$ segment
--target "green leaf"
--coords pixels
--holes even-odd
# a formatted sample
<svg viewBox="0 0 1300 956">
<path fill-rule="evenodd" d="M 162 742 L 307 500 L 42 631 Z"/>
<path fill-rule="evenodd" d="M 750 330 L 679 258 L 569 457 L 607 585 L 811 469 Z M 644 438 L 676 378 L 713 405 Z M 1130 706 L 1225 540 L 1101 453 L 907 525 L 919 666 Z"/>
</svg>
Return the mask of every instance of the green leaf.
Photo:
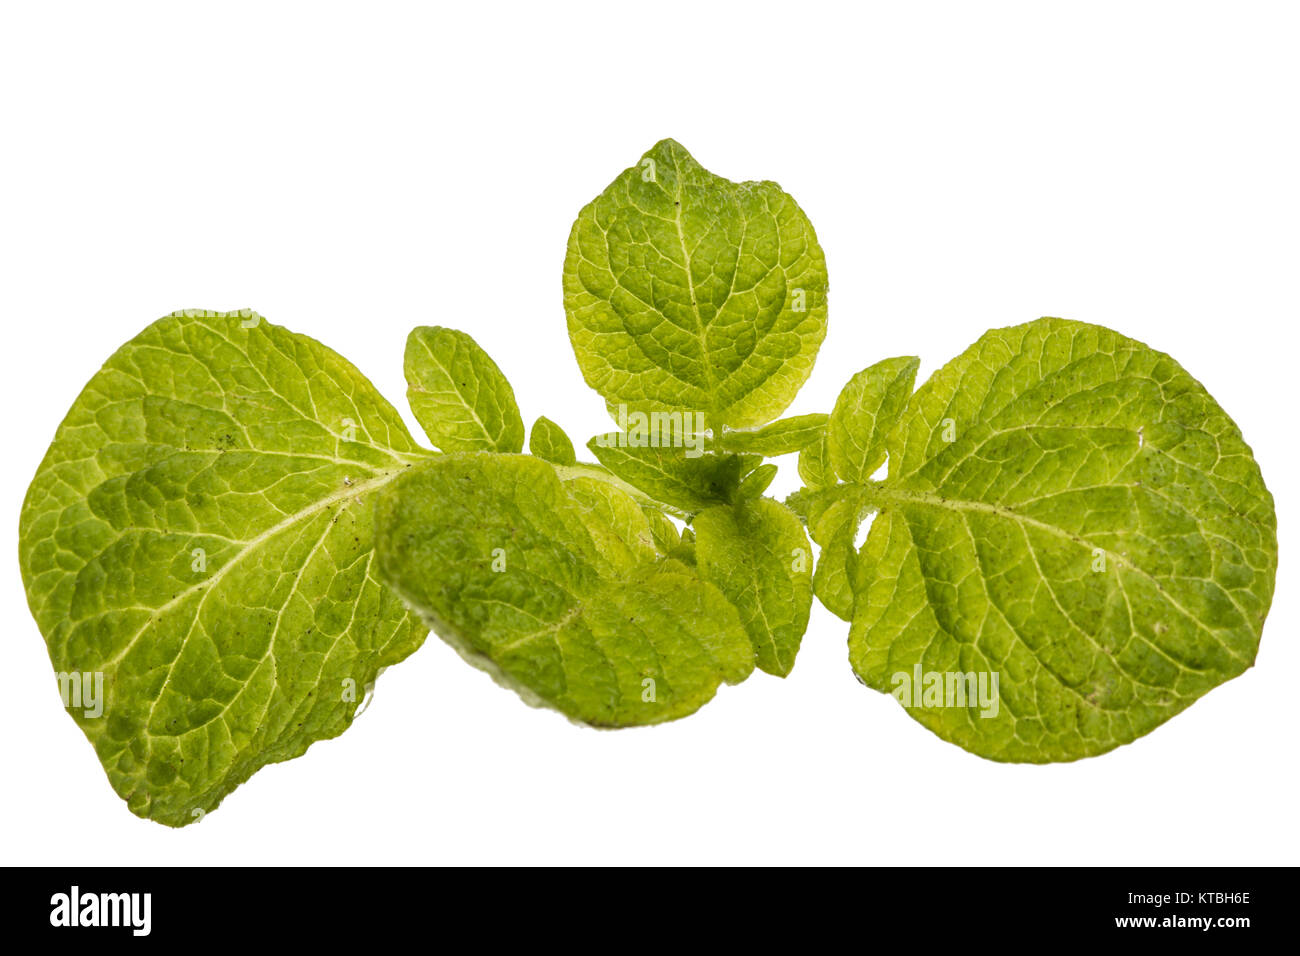
<svg viewBox="0 0 1300 956">
<path fill-rule="evenodd" d="M 850 494 L 831 501 L 810 524 L 814 539 L 822 547 L 814 577 L 814 591 L 820 601 L 833 613 L 847 621 L 852 621 L 855 599 L 854 586 L 858 559 L 855 539 L 863 517 L 861 495 Z"/>
<path fill-rule="evenodd" d="M 1168 356 L 1107 329 L 1058 319 L 989 332 L 917 391 L 888 440 L 889 478 L 862 488 L 878 510 L 860 555 L 850 649 L 852 667 L 868 686 L 901 696 L 915 675 L 987 675 L 989 707 L 943 696 L 912 698 L 908 713 L 942 737 L 982 756 L 1005 761 L 1048 762 L 1096 755 L 1140 737 L 1253 663 L 1274 587 L 1277 553 L 1275 508 L 1255 462 L 1236 425 L 1197 381 Z"/>
<path fill-rule="evenodd" d="M 614 547 L 614 543 L 605 539 L 610 537 L 642 561 L 653 561 L 658 555 L 654 534 L 646 511 L 629 496 L 608 482 L 595 478 L 579 475 L 561 479 L 570 498 L 588 513 L 587 527 L 603 552 Z"/>
<path fill-rule="evenodd" d="M 696 550 L 696 539 L 694 530 L 688 526 L 682 530 L 679 541 L 667 554 L 671 558 L 692 566 L 697 565 Z"/>
<path fill-rule="evenodd" d="M 802 449 L 799 454 L 797 469 L 806 486 L 814 488 L 832 485 L 837 481 L 830 458 L 827 436 L 823 435 L 811 444 Z"/>
<path fill-rule="evenodd" d="M 688 715 L 710 700 L 721 683 L 738 683 L 752 671 L 754 654 L 734 607 L 691 568 L 621 543 L 622 533 L 611 528 L 604 513 L 575 492 L 574 482 L 560 482 L 553 467 L 534 457 L 458 453 L 436 459 L 401 477 L 378 501 L 378 564 L 382 576 L 461 655 L 533 704 L 551 707 L 580 722 L 605 727 L 651 724 Z M 621 522 L 638 509 L 629 498 L 618 510 Z"/>
<path fill-rule="evenodd" d="M 544 416 L 538 418 L 532 427 L 529 438 L 529 452 L 535 456 L 558 465 L 572 465 L 576 463 L 576 454 L 573 444 L 561 427 Z"/>
<path fill-rule="evenodd" d="M 853 588 L 857 575 L 857 550 L 855 543 L 858 530 L 862 521 L 870 511 L 864 486 L 856 484 L 837 484 L 827 487 L 801 489 L 788 497 L 787 504 L 806 524 L 813 540 L 821 549 L 814 576 L 814 593 L 828 609 L 845 620 L 851 620 L 855 599 Z"/>
<path fill-rule="evenodd" d="M 663 554 L 667 555 L 680 543 L 681 533 L 675 524 L 661 511 L 655 508 L 643 505 L 642 509 L 645 515 L 656 548 Z"/>
<path fill-rule="evenodd" d="M 409 403 L 415 416 L 435 447 L 445 452 L 485 450 L 512 453 L 521 451 L 524 439 L 524 427 L 512 388 L 494 361 L 465 332 L 439 327 L 417 327 L 408 335 L 404 361 Z"/>
<path fill-rule="evenodd" d="M 770 457 L 797 452 L 815 443 L 826 434 L 828 415 L 818 413 L 778 420 L 758 429 L 746 431 L 726 431 L 721 436 L 720 447 L 727 451 L 755 453 Z"/>
<path fill-rule="evenodd" d="M 812 488 L 805 487 L 788 496 L 786 503 L 807 525 L 815 541 L 821 544 L 825 544 L 825 538 L 818 530 L 826 510 L 838 502 L 847 498 L 852 498 L 859 501 L 863 498 L 862 486 L 855 484 L 835 484 L 826 487 Z"/>
<path fill-rule="evenodd" d="M 771 498 L 743 501 L 735 506 L 718 506 L 699 513 L 693 523 L 697 538 L 696 552 L 700 576 L 716 585 L 739 611 L 756 654 L 758 668 L 781 677 L 790 674 L 808 621 L 812 597 L 812 549 L 800 521 L 788 508 Z"/>
<path fill-rule="evenodd" d="M 762 464 L 744 478 L 741 482 L 734 496 L 735 500 L 748 499 L 755 499 L 762 495 L 777 475 L 778 467 L 772 464 Z"/>
<path fill-rule="evenodd" d="M 752 427 L 770 421 L 786 408 L 809 374 L 825 332 L 827 277 L 824 258 L 811 224 L 792 198 L 771 182 L 734 183 L 707 172 L 676 142 L 664 139 L 580 212 L 570 235 L 564 269 L 564 298 L 570 336 L 584 377 L 611 405 L 622 404 L 646 412 L 661 410 L 703 411 L 711 426 Z"/>
<path fill-rule="evenodd" d="M 65 417 L 27 493 L 20 521 L 20 559 L 28 600 L 58 674 L 82 674 L 89 686 L 102 674 L 102 716 L 75 705 L 69 711 L 96 749 L 110 782 L 132 811 L 173 827 L 196 821 L 263 765 L 301 755 L 311 743 L 345 731 L 379 669 L 402 660 L 420 645 L 426 632 L 372 573 L 372 495 L 426 454 L 413 443 L 398 414 L 353 366 L 319 343 L 268 323 L 255 314 L 190 311 L 161 318 L 117 351 L 92 378 Z"/>
<path fill-rule="evenodd" d="M 868 480 L 884 464 L 886 456 L 885 439 L 905 407 L 912 392 L 919 361 L 917 357 L 898 357 L 876 363 L 853 377 L 838 397 L 828 425 L 828 451 L 833 468 L 840 478 L 848 482 Z"/>
<path fill-rule="evenodd" d="M 590 439 L 588 446 L 600 463 L 616 476 L 653 498 L 690 513 L 698 512 L 714 504 L 729 501 L 740 481 L 743 462 L 739 456 L 722 456 L 706 453 L 691 457 L 681 448 L 648 446 L 638 447 L 629 444 L 626 433 L 613 432 Z"/>
</svg>

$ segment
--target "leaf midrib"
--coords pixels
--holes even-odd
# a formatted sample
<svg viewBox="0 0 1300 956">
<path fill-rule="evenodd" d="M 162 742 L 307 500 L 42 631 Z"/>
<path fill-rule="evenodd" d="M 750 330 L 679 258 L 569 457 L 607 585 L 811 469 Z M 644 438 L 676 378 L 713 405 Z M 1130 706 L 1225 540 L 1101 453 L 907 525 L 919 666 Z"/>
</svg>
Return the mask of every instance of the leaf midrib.
<svg viewBox="0 0 1300 956">
<path fill-rule="evenodd" d="M 444 374 L 451 387 L 451 391 L 460 401 L 461 406 L 468 412 L 473 420 L 478 426 L 491 448 L 496 449 L 498 444 L 498 439 L 494 437 L 468 398 L 460 389 L 453 373 L 439 358 L 427 342 L 421 339 L 421 343 L 433 364 Z M 411 391 L 432 396 L 437 394 L 420 382 L 411 382 L 409 386 Z"/>
<path fill-rule="evenodd" d="M 683 230 L 682 215 L 684 208 L 682 204 L 682 171 L 678 160 L 675 146 L 670 146 L 675 176 L 674 209 L 674 222 L 683 258 L 685 273 L 692 306 L 696 321 L 705 377 L 706 390 L 711 404 L 717 404 L 717 387 L 710 353 L 707 342 L 707 329 L 699 309 L 696 291 L 693 280 L 691 255 L 688 249 Z M 716 422 L 714 428 L 720 427 L 723 423 Z M 717 409 L 710 408 L 711 413 L 717 414 Z"/>
<path fill-rule="evenodd" d="M 1084 550 L 1100 551 L 1119 569 L 1131 570 L 1151 583 L 1166 602 L 1208 635 L 1232 657 L 1247 666 L 1251 663 L 1222 639 L 1218 632 L 1209 627 L 1196 615 L 1175 600 L 1163 583 L 1145 569 L 1115 553 L 1067 529 L 1023 514 L 1001 505 L 983 501 L 947 497 L 930 492 L 903 488 L 887 482 L 863 484 L 868 504 L 880 508 L 892 503 L 896 505 L 917 504 L 960 513 L 975 512 L 987 514 L 1025 526 L 1032 527 L 1071 542 Z"/>
<path fill-rule="evenodd" d="M 119 652 L 99 666 L 104 671 L 114 670 L 148 629 L 164 614 L 183 603 L 187 599 L 205 588 L 210 590 L 216 587 L 229 571 L 265 543 L 299 522 L 323 511 L 335 504 L 358 497 L 374 489 L 382 487 L 407 469 L 403 468 L 383 472 L 372 478 L 347 486 L 343 490 L 330 494 L 291 514 L 252 538 L 211 576 L 184 589 L 150 613 L 147 619 Z"/>
</svg>

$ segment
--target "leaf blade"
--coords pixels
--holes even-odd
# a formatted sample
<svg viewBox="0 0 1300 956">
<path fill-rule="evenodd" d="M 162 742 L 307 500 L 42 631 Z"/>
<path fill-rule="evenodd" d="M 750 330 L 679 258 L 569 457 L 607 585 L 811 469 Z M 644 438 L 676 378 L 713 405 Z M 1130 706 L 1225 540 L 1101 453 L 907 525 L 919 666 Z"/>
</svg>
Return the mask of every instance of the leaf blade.
<svg viewBox="0 0 1300 956">
<path fill-rule="evenodd" d="M 469 661 L 534 705 L 550 707 L 577 721 L 604 728 L 650 724 L 689 715 L 713 697 L 720 684 L 741 682 L 753 668 L 753 651 L 733 607 L 689 567 L 630 547 L 609 547 L 610 536 L 597 509 L 574 500 L 551 466 L 534 457 L 461 453 L 440 458 L 407 473 L 381 496 L 378 507 L 380 571 L 385 580 Z M 617 511 L 625 518 L 638 507 L 629 499 Z"/>
<path fill-rule="evenodd" d="M 888 693 L 895 676 L 913 671 L 1001 673 L 997 712 L 982 720 L 964 708 L 910 707 L 909 714 L 946 739 L 993 760 L 1043 762 L 1092 756 L 1139 738 L 1253 663 L 1276 572 L 1276 523 L 1271 496 L 1236 425 L 1200 385 L 1170 357 L 1101 327 L 1053 319 L 989 332 L 917 391 L 889 440 L 890 477 L 871 491 L 880 510 L 864 545 L 850 645 L 854 669 L 868 685 Z"/>
<path fill-rule="evenodd" d="M 587 445 L 602 465 L 619 478 L 657 500 L 690 513 L 697 512 L 721 502 L 727 501 L 739 483 L 742 460 L 736 456 L 719 456 L 707 453 L 689 457 L 685 450 L 668 446 L 636 445 L 629 442 L 627 434 L 615 432 L 592 438 Z"/>
<path fill-rule="evenodd" d="M 827 487 L 836 483 L 836 476 L 830 458 L 827 436 L 823 435 L 800 451 L 797 466 L 798 472 L 805 485 L 811 488 Z"/>
<path fill-rule="evenodd" d="M 572 442 L 560 426 L 544 416 L 540 416 L 535 422 L 529 435 L 529 452 L 535 456 L 559 465 L 576 465 L 576 453 Z"/>
<path fill-rule="evenodd" d="M 468 334 L 448 328 L 424 326 L 413 329 L 408 336 L 404 359 L 409 401 L 413 412 L 435 447 L 444 452 L 486 450 L 515 454 L 523 449 L 524 426 L 511 386 L 497 365 Z"/>
<path fill-rule="evenodd" d="M 101 674 L 107 691 L 100 717 L 71 712 L 98 752 L 112 785 L 133 812 L 171 826 L 188 825 L 263 765 L 299 755 L 314 741 L 338 735 L 349 726 L 363 694 L 343 700 L 340 681 L 364 690 L 381 668 L 404 658 L 421 644 L 425 630 L 371 574 L 369 495 L 426 454 L 410 438 L 398 414 L 348 362 L 313 340 L 271 325 L 254 314 L 189 311 L 156 321 L 115 353 L 87 385 L 64 419 L 30 487 L 20 520 L 20 562 L 32 612 L 47 642 L 56 673 Z M 328 638 L 333 648 L 313 675 L 308 653 Z"/>
<path fill-rule="evenodd" d="M 811 548 L 801 522 L 788 508 L 771 498 L 762 498 L 708 509 L 697 515 L 693 523 L 696 534 L 696 554 L 701 577 L 717 586 L 738 610 L 756 654 L 757 667 L 781 678 L 791 673 L 808 621 L 812 599 Z"/>
<path fill-rule="evenodd" d="M 827 432 L 828 452 L 833 469 L 842 480 L 851 482 L 868 480 L 886 459 L 886 438 L 907 405 L 919 364 L 919 358 L 907 356 L 880 361 L 855 375 L 840 393 L 830 417 Z"/>
<path fill-rule="evenodd" d="M 774 421 L 756 430 L 723 432 L 719 445 L 725 451 L 754 453 L 769 457 L 799 452 L 818 441 L 825 435 L 829 416 L 821 412 Z"/>
<path fill-rule="evenodd" d="M 571 339 L 585 380 L 610 402 L 646 410 L 704 410 L 713 426 L 749 427 L 769 421 L 783 410 L 806 379 L 825 333 L 827 284 L 824 258 L 810 223 L 791 197 L 772 182 L 733 183 L 705 171 L 677 142 L 664 139 L 580 212 L 570 235 L 564 270 L 565 305 Z"/>
</svg>

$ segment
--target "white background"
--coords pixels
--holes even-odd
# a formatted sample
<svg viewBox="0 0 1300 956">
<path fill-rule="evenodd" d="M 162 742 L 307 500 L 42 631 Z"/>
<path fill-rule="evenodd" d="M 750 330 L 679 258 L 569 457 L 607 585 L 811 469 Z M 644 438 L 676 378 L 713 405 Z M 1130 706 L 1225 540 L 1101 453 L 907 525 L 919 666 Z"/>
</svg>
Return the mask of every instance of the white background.
<svg viewBox="0 0 1300 956">
<path fill-rule="evenodd" d="M 1295 326 L 1300 314 L 1300 18 L 1294 5 L 1255 3 L 708 4 L 486 4 L 7 4 L 0 15 L 0 277 L 7 545 L 3 548 L 0 731 L 0 860 L 27 863 L 1047 863 L 1297 863 L 1297 589 L 1288 546 L 1297 504 Z M 27 611 L 13 546 L 23 492 L 67 407 L 104 358 L 150 321 L 177 308 L 251 309 L 342 351 L 406 414 L 400 361 L 406 332 L 419 323 L 468 329 L 510 375 L 527 421 L 545 413 L 581 440 L 608 427 L 600 399 L 582 383 L 566 337 L 559 282 L 565 242 L 575 212 L 663 136 L 678 138 L 706 167 L 731 179 L 773 178 L 794 195 L 816 225 L 831 271 L 830 328 L 818 366 L 790 412 L 827 411 L 850 374 L 885 356 L 921 354 L 924 377 L 985 331 L 1049 314 L 1106 324 L 1175 355 L 1238 421 L 1277 500 L 1283 566 L 1257 665 L 1144 739 L 1097 759 L 1047 767 L 994 765 L 942 742 L 853 677 L 846 660 L 847 625 L 816 607 L 795 672 L 784 681 L 759 674 L 675 725 L 599 733 L 525 706 L 435 639 L 380 679 L 372 706 L 344 736 L 259 773 L 200 824 L 177 832 L 133 817 L 110 789 L 90 747 L 61 708 L 41 637 Z M 784 467 L 776 492 L 794 489 L 793 467 Z"/>
</svg>

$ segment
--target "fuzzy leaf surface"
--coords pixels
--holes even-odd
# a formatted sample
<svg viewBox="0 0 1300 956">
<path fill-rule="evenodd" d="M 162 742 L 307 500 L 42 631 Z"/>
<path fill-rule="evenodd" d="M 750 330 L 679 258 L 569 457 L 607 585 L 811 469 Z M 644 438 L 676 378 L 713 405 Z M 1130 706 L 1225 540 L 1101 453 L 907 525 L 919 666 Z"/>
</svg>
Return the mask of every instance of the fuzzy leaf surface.
<svg viewBox="0 0 1300 956">
<path fill-rule="evenodd" d="M 704 169 L 676 141 L 663 139 L 581 211 L 571 231 L 564 267 L 564 299 L 570 337 L 585 380 L 609 402 L 648 412 L 670 410 L 705 412 L 710 427 L 750 428 L 773 420 L 788 406 L 807 377 L 826 331 L 827 274 L 824 257 L 810 222 L 792 198 L 772 182 L 731 182 Z"/>
<path fill-rule="evenodd" d="M 384 579 L 462 656 L 534 705 L 552 707 L 576 721 L 604 728 L 658 723 L 688 715 L 712 698 L 721 683 L 738 683 L 751 673 L 755 656 L 736 609 L 692 568 L 654 553 L 646 520 L 635 502 L 608 484 L 584 478 L 579 493 L 548 464 L 532 456 L 460 454 L 441 457 L 407 473 L 379 500 L 378 511 L 379 568 Z"/>
<path fill-rule="evenodd" d="M 372 496 L 427 453 L 416 447 L 397 413 L 352 365 L 314 340 L 268 323 L 254 314 L 193 311 L 161 318 L 119 349 L 92 378 L 65 417 L 29 489 L 20 518 L 20 559 L 29 605 L 46 641 L 55 673 L 103 676 L 103 715 L 75 706 L 68 710 L 91 741 L 113 787 L 135 813 L 175 827 L 194 822 L 265 764 L 297 757 L 313 742 L 345 731 L 379 669 L 402 660 L 421 644 L 426 631 L 374 574 Z"/>
<path fill-rule="evenodd" d="M 1105 328 L 1057 319 L 1043 320 L 989 332 L 917 390 L 888 439 L 888 480 L 861 485 L 868 504 L 878 510 L 856 564 L 850 663 L 868 686 L 893 693 L 901 674 L 999 674 L 997 713 L 984 716 L 979 706 L 911 706 L 907 712 L 937 734 L 975 753 L 1002 761 L 1057 762 L 1103 753 L 1147 733 L 1253 663 L 1273 591 L 1278 554 L 1273 500 L 1238 428 L 1207 391 L 1169 356 Z"/>
</svg>

